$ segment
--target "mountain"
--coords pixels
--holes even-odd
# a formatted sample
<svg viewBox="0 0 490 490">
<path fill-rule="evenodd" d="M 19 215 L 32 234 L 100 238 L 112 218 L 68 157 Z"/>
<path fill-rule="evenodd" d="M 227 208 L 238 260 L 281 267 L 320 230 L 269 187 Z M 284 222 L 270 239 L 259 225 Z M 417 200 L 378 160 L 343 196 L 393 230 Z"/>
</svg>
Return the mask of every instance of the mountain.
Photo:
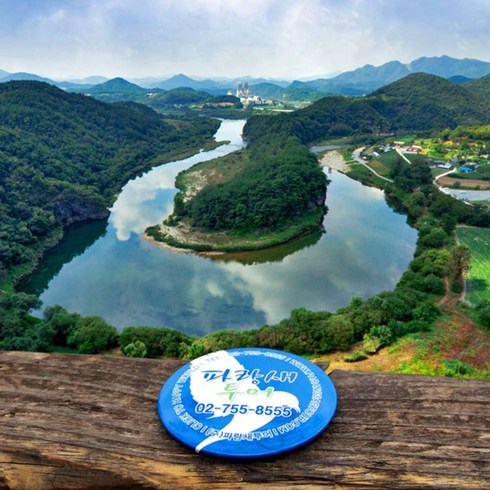
<svg viewBox="0 0 490 490">
<path fill-rule="evenodd" d="M 3 78 L 4 78 L 11 74 L 10 73 L 0 69 L 0 79 Z"/>
<path fill-rule="evenodd" d="M 483 77 L 475 80 L 471 80 L 463 84 L 464 88 L 472 93 L 488 100 L 490 100 L 490 74 Z"/>
<path fill-rule="evenodd" d="M 83 84 L 71 82 L 67 82 L 63 81 L 64 82 L 56 82 L 56 86 L 65 90 L 72 92 L 84 93 L 89 89 L 93 87 L 93 85 L 87 84 Z"/>
<path fill-rule="evenodd" d="M 117 77 L 92 87 L 83 93 L 92 95 L 109 94 L 122 94 L 120 93 L 139 95 L 146 95 L 148 90 L 119 77 Z"/>
<path fill-rule="evenodd" d="M 440 76 L 446 78 L 457 76 L 462 76 L 470 78 L 478 78 L 490 73 L 490 63 L 472 59 L 457 59 L 446 56 L 428 58 L 424 57 L 415 60 L 408 64 L 403 64 L 398 61 L 392 61 L 377 67 L 368 64 L 355 70 L 343 73 L 331 79 L 321 79 L 308 82 L 292 82 L 297 87 L 302 86 L 326 93 L 349 95 L 361 95 L 369 93 L 387 84 L 400 79 L 411 73 L 422 72 Z"/>
<path fill-rule="evenodd" d="M 372 91 L 379 87 L 397 80 L 409 74 L 410 70 L 404 65 L 398 61 L 392 61 L 377 67 L 368 64 L 353 71 L 343 73 L 334 78 L 325 80 L 321 84 L 313 82 L 311 87 L 317 90 L 331 91 L 342 93 L 349 95 L 356 91 L 360 91 L 364 93 Z"/>
<path fill-rule="evenodd" d="M 264 82 L 249 86 L 253 94 L 265 98 L 280 100 L 284 98 L 286 93 L 286 89 L 275 84 L 266 82 Z"/>
<path fill-rule="evenodd" d="M 101 76 L 90 76 L 85 78 L 79 79 L 71 79 L 66 81 L 72 83 L 74 84 L 87 85 L 95 85 L 103 83 L 109 80 L 107 77 Z"/>
<path fill-rule="evenodd" d="M 195 90 L 202 90 L 212 92 L 220 91 L 225 94 L 228 88 L 230 88 L 230 83 L 214 81 L 215 80 L 195 80 L 183 74 L 179 74 L 160 82 L 155 86 L 165 90 L 171 90 L 177 88 L 191 88 Z"/>
<path fill-rule="evenodd" d="M 289 87 L 285 88 L 269 82 L 265 82 L 255 85 L 251 85 L 250 89 L 252 93 L 266 99 L 270 99 L 286 101 L 313 101 L 326 96 L 319 91 L 309 87 L 306 87 L 301 84 L 293 85 L 292 83 Z"/>
<path fill-rule="evenodd" d="M 299 138 L 302 143 L 311 143 L 323 138 L 370 134 L 404 130 L 417 131 L 427 131 L 435 129 L 454 128 L 460 125 L 489 124 L 490 118 L 490 105 L 485 97 L 466 88 L 473 81 L 463 85 L 458 85 L 438 76 L 422 73 L 415 73 L 389 84 L 367 96 L 359 97 L 345 97 L 335 96 L 325 97 L 302 110 L 289 114 L 283 114 L 269 118 L 256 116 L 249 119 L 244 129 L 244 136 L 252 142 L 266 135 L 293 135 Z"/>
<path fill-rule="evenodd" d="M 271 83 L 279 87 L 287 87 L 290 82 L 282 80 L 271 80 L 263 78 L 256 78 L 248 76 L 232 79 L 223 78 L 217 79 L 195 79 L 183 74 L 179 74 L 173 76 L 166 80 L 162 80 L 153 84 L 154 86 L 166 90 L 171 90 L 177 88 L 191 88 L 197 91 L 204 91 L 216 95 L 226 94 L 230 90 L 235 91 L 238 82 L 247 82 L 250 86 L 254 86 L 265 83 Z"/>
<path fill-rule="evenodd" d="M 53 85 L 57 85 L 54 81 L 34 74 L 22 72 L 17 72 L 19 73 L 10 74 L 0 79 L 0 83 L 11 81 L 35 81 L 44 82 Z"/>
<path fill-rule="evenodd" d="M 390 107 L 390 112 L 395 110 L 391 122 L 397 127 L 410 127 L 424 129 L 423 126 L 438 128 L 448 127 L 452 128 L 461 124 L 465 125 L 482 123 L 488 121 L 490 114 L 488 102 L 463 86 L 459 85 L 437 76 L 424 73 L 415 73 L 375 91 L 370 95 L 374 98 L 379 98 Z"/>
<path fill-rule="evenodd" d="M 107 104 L 85 95 L 68 93 L 52 85 L 34 81 L 14 81 L 0 84 L 0 144 L 2 159 L 0 178 L 2 197 L 0 201 L 0 271 L 5 272 L 15 265 L 32 263 L 46 247 L 52 246 L 60 236 L 61 228 L 79 220 L 106 217 L 114 196 L 128 179 L 142 171 L 187 152 L 196 151 L 209 141 L 219 125 L 219 121 L 198 117 L 184 119 L 177 125 L 167 123 L 163 117 L 148 107 L 132 103 Z"/>
<path fill-rule="evenodd" d="M 104 102 L 115 102 L 130 101 L 143 103 L 147 102 L 149 92 L 155 93 L 164 92 L 160 89 L 149 89 L 143 88 L 122 78 L 118 77 L 94 86 L 84 85 L 80 87 L 71 89 L 69 88 L 70 91 L 82 93 L 92 96 Z"/>
<path fill-rule="evenodd" d="M 191 88 L 175 88 L 164 93 L 153 96 L 147 102 L 150 106 L 156 109 L 160 109 L 167 108 L 171 106 L 177 106 L 201 103 L 210 98 L 210 94 L 203 91 L 197 91 Z"/>
<path fill-rule="evenodd" d="M 409 65 L 410 72 L 423 72 L 439 76 L 445 78 L 449 78 L 458 75 L 464 76 L 470 78 L 479 78 L 490 73 L 490 63 L 488 62 L 468 58 L 462 59 L 457 59 L 447 56 L 442 56 L 438 57 L 422 57 L 413 61 Z"/>
<path fill-rule="evenodd" d="M 280 87 L 285 88 L 289 86 L 291 82 L 285 80 L 275 79 L 257 78 L 249 76 L 242 77 L 231 79 L 223 79 L 222 81 L 226 83 L 227 86 L 236 87 L 237 82 L 247 82 L 250 86 L 265 83 L 270 83 L 276 85 Z"/>
<path fill-rule="evenodd" d="M 472 78 L 469 78 L 462 75 L 457 75 L 447 78 L 450 81 L 456 84 L 462 84 L 472 80 Z"/>
</svg>

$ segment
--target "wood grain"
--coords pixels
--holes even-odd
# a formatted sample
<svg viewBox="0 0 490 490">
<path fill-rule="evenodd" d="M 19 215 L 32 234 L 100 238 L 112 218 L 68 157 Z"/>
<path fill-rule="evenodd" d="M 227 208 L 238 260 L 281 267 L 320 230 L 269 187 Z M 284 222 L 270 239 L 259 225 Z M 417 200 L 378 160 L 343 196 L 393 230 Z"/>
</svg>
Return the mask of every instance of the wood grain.
<svg viewBox="0 0 490 490">
<path fill-rule="evenodd" d="M 246 488 L 317 488 L 321 486 L 367 488 L 428 488 L 481 489 L 490 488 L 490 383 L 485 381 L 340 371 L 330 374 L 339 395 L 338 409 L 332 423 L 318 439 L 305 448 L 286 456 L 262 462 L 233 463 L 210 459 L 193 453 L 172 439 L 161 425 L 156 410 L 156 401 L 163 382 L 180 366 L 182 362 L 109 357 L 9 352 L 0 352 L 0 489 L 107 489 L 111 488 L 178 489 L 204 488 L 213 489 Z"/>
</svg>

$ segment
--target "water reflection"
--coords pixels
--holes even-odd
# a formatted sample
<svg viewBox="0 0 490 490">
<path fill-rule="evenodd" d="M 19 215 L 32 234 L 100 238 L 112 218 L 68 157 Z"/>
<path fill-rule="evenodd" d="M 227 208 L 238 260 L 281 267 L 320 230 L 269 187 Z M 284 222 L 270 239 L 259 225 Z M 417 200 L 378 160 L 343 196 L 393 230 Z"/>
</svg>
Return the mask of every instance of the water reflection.
<svg viewBox="0 0 490 490">
<path fill-rule="evenodd" d="M 99 220 L 95 221 L 77 223 L 73 224 L 67 229 L 63 238 L 56 248 L 51 250 L 46 253 L 41 263 L 37 268 L 34 274 L 27 276 L 18 286 L 18 290 L 28 290 L 30 293 L 38 296 L 42 294 L 48 286 L 48 282 L 54 277 L 56 277 L 66 263 L 70 263 L 72 260 L 81 255 L 99 239 L 106 235 L 108 224 L 108 220 Z"/>
<path fill-rule="evenodd" d="M 111 210 L 111 223 L 116 231 L 117 238 L 124 241 L 129 239 L 131 233 L 141 234 L 147 227 L 160 222 L 172 212 L 172 199 L 175 194 L 174 183 L 178 170 L 170 172 L 166 169 L 156 169 L 149 179 L 147 175 L 137 178 L 125 185 L 123 191 Z M 159 191 L 166 195 L 163 203 L 161 199 L 155 199 Z"/>
<path fill-rule="evenodd" d="M 340 173 L 334 173 L 328 193 L 329 210 L 324 220 L 325 234 L 317 238 L 314 246 L 310 248 L 296 249 L 276 263 L 266 258 L 269 253 L 273 259 L 274 250 L 263 251 L 262 260 L 254 262 L 254 267 L 247 267 L 244 260 L 218 260 L 217 264 L 226 272 L 227 279 L 235 288 L 252 295 L 255 310 L 263 312 L 268 323 L 274 323 L 285 317 L 291 309 L 291 305 L 302 306 L 315 310 L 328 309 L 332 311 L 347 304 L 352 296 L 368 297 L 384 289 L 392 289 L 407 266 L 413 251 L 416 232 L 403 223 L 404 218 L 396 215 L 387 206 L 380 190 L 363 186 Z"/>
<path fill-rule="evenodd" d="M 341 174 L 328 174 L 332 181 L 328 189 L 327 203 L 329 210 L 324 220 L 325 233 L 320 232 L 305 236 L 277 248 L 257 252 L 225 255 L 210 258 L 173 252 L 144 241 L 140 234 L 147 226 L 160 222 L 172 207 L 175 190 L 169 187 L 178 172 L 192 164 L 228 153 L 243 146 L 240 136 L 243 121 L 226 121 L 216 137 L 232 143 L 183 161 L 165 165 L 127 184 L 115 204 L 104 236 L 98 239 L 101 233 L 88 231 L 101 223 L 87 223 L 77 240 L 86 240 L 85 245 L 72 244 L 74 250 L 66 251 L 58 246 L 50 255 L 57 265 L 50 268 L 46 260 L 23 290 L 27 292 L 42 292 L 43 307 L 56 304 L 85 315 L 101 315 L 110 323 L 120 328 L 132 325 L 167 326 L 198 335 L 225 328 L 244 329 L 277 322 L 289 315 L 291 309 L 302 306 L 314 310 L 334 310 L 347 304 L 353 295 L 367 297 L 381 290 L 393 288 L 411 258 L 417 232 L 406 225 L 405 218 L 394 213 L 385 203 L 383 193 L 376 189 L 365 187 Z"/>
<path fill-rule="evenodd" d="M 211 260 L 217 262 L 225 262 L 223 263 L 236 262 L 245 265 L 255 265 L 273 262 L 282 262 L 286 257 L 303 249 L 314 246 L 321 238 L 325 231 L 323 228 L 292 240 L 286 243 L 270 249 L 246 252 L 229 253 L 220 255 L 214 255 L 206 256 Z"/>
<path fill-rule="evenodd" d="M 173 211 L 173 199 L 176 193 L 175 186 L 175 178 L 181 171 L 198 163 L 230 153 L 243 147 L 244 143 L 240 135 L 245 121 L 239 120 L 237 121 L 227 121 L 227 124 L 222 124 L 215 136 L 216 141 L 226 141 L 226 144 L 214 150 L 206 152 L 200 152 L 190 158 L 166 164 L 156 168 L 147 173 L 128 182 L 123 188 L 111 211 L 110 222 L 116 231 L 116 235 L 119 240 L 125 241 L 129 239 L 132 233 L 141 234 L 149 226 L 162 222 Z"/>
</svg>

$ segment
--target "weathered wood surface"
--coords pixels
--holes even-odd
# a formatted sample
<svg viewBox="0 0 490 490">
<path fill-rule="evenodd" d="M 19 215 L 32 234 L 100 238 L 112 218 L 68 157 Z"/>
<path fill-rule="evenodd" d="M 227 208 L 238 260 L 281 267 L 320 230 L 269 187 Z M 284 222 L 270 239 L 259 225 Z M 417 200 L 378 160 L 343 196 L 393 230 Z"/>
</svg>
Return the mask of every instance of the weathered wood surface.
<svg viewBox="0 0 490 490">
<path fill-rule="evenodd" d="M 172 439 L 161 425 L 156 412 L 156 400 L 162 384 L 181 362 L 106 357 L 4 352 L 0 354 L 0 489 L 27 489 L 190 488 L 216 489 L 273 487 L 278 488 L 315 488 L 320 486 L 368 488 L 490 488 L 490 383 L 483 381 L 338 371 L 331 375 L 339 395 L 338 410 L 333 422 L 317 440 L 305 448 L 286 456 L 263 462 L 233 463 L 209 459 L 191 452 Z"/>
</svg>

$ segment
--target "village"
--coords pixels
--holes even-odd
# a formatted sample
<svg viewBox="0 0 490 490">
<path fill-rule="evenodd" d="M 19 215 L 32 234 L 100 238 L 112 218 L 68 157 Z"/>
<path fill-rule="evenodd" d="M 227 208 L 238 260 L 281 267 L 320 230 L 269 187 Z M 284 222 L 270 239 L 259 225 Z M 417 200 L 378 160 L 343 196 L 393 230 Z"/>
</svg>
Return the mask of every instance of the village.
<svg viewBox="0 0 490 490">
<path fill-rule="evenodd" d="M 462 189 L 485 190 L 490 189 L 490 147 L 484 139 L 479 139 L 453 134 L 451 138 L 433 137 L 435 138 L 409 136 L 395 140 L 387 140 L 384 144 L 375 146 L 367 154 L 367 158 L 371 161 L 371 165 L 376 166 L 378 171 L 384 166 L 387 172 L 394 162 L 393 158 L 397 154 L 408 162 L 422 160 L 428 163 L 437 182 L 442 187 L 453 189 Z"/>
</svg>

